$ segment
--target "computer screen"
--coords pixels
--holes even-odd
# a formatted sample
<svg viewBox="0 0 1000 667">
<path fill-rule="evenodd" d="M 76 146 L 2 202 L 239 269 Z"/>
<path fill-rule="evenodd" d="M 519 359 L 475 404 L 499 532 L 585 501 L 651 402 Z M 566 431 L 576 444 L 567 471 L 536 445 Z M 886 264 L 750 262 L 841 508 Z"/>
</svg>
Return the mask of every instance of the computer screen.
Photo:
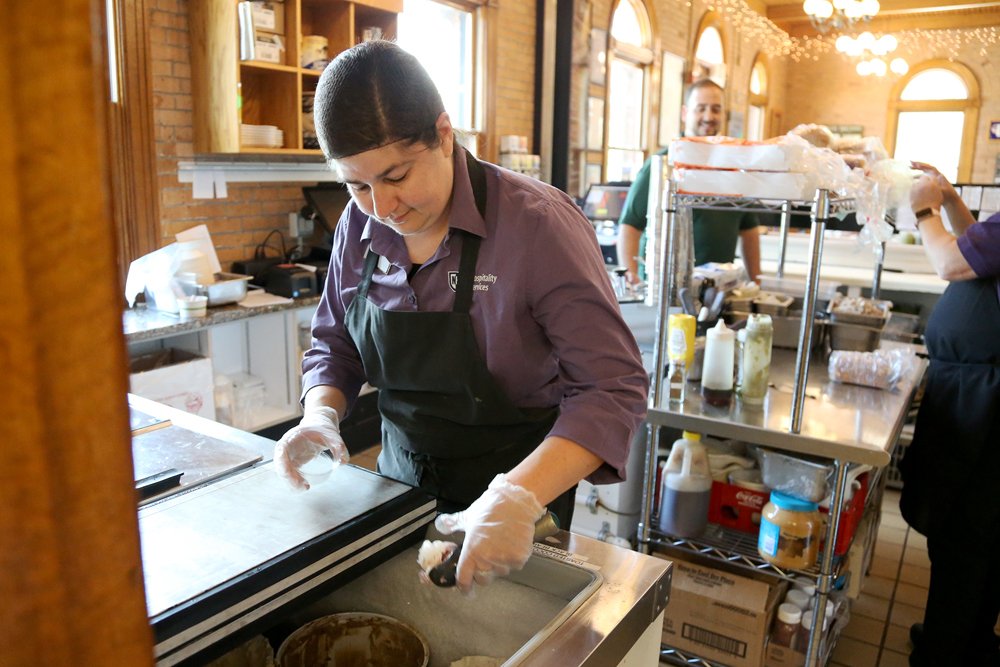
<svg viewBox="0 0 1000 667">
<path fill-rule="evenodd" d="M 313 186 L 306 186 L 301 189 L 307 202 L 316 213 L 320 223 L 328 232 L 332 232 L 349 201 L 350 196 L 343 185 L 338 183 L 332 183 Z"/>
<path fill-rule="evenodd" d="M 583 211 L 587 218 L 593 221 L 608 220 L 618 221 L 629 189 L 629 185 L 590 185 L 584 200 Z"/>
</svg>

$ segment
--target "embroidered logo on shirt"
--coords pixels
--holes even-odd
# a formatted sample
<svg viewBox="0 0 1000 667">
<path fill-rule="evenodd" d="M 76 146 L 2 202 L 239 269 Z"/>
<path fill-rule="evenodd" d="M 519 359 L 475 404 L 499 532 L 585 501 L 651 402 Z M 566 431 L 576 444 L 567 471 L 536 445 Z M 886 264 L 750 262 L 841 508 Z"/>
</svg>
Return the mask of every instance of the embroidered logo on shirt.
<svg viewBox="0 0 1000 667">
<path fill-rule="evenodd" d="M 474 277 L 473 291 L 489 291 L 490 285 L 497 282 L 498 277 L 493 274 L 479 274 Z M 448 271 L 448 280 L 449 286 L 453 291 L 457 291 L 458 279 L 459 271 Z"/>
<path fill-rule="evenodd" d="M 489 286 L 497 282 L 497 276 L 493 274 L 480 274 L 475 276 L 473 288 L 474 291 L 489 291 Z"/>
</svg>

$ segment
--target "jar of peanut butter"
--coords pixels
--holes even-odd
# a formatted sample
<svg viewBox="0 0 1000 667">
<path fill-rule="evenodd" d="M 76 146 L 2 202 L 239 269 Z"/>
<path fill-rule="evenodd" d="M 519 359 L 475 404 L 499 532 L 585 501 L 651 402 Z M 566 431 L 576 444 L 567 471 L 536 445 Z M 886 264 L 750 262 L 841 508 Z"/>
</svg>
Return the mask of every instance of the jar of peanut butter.
<svg viewBox="0 0 1000 667">
<path fill-rule="evenodd" d="M 807 501 L 773 490 L 769 501 L 762 510 L 761 525 L 758 541 L 758 551 L 761 557 L 777 566 L 792 569 L 807 569 L 816 563 L 821 535 L 823 520 L 816 503 Z"/>
</svg>

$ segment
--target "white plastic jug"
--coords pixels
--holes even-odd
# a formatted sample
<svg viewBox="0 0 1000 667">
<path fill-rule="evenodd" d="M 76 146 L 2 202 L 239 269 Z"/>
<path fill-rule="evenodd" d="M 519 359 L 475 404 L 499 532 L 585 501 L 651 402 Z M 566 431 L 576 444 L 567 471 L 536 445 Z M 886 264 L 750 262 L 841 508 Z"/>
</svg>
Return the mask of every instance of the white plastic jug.
<svg viewBox="0 0 1000 667">
<path fill-rule="evenodd" d="M 694 537 L 700 535 L 707 527 L 709 504 L 712 482 L 708 456 L 699 434 L 685 431 L 682 438 L 675 441 L 663 472 L 660 511 L 658 525 L 661 532 L 680 537 Z"/>
</svg>

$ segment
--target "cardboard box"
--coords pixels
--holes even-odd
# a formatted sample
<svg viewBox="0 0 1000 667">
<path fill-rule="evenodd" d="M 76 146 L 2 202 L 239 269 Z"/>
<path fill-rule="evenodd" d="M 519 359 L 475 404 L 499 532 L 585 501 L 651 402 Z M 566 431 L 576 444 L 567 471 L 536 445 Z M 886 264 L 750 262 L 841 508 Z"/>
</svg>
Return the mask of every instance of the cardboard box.
<svg viewBox="0 0 1000 667">
<path fill-rule="evenodd" d="M 284 6 L 283 2 L 273 2 L 251 1 L 251 10 L 253 22 L 253 26 L 256 31 L 279 34 L 283 35 L 285 31 Z"/>
<path fill-rule="evenodd" d="M 777 605 L 784 595 L 788 582 L 763 574 L 749 576 L 686 561 L 682 555 L 653 554 L 674 562 L 670 597 L 666 608 L 662 639 L 664 643 L 706 659 L 735 667 L 759 667 L 764 663 L 766 641 Z"/>
<path fill-rule="evenodd" d="M 211 360 L 180 349 L 169 348 L 158 352 L 137 357 L 130 360 L 130 391 L 135 394 L 212 420 L 216 418 L 214 399 L 214 374 Z"/>
<path fill-rule="evenodd" d="M 796 651 L 784 646 L 777 645 L 769 643 L 767 649 L 766 654 L 765 667 L 804 667 L 806 658 L 805 653 Z"/>
<path fill-rule="evenodd" d="M 255 32 L 255 36 L 253 56 L 253 60 L 277 64 L 284 64 L 285 60 L 285 47 L 282 39 L 279 35 L 263 32 Z"/>
</svg>

